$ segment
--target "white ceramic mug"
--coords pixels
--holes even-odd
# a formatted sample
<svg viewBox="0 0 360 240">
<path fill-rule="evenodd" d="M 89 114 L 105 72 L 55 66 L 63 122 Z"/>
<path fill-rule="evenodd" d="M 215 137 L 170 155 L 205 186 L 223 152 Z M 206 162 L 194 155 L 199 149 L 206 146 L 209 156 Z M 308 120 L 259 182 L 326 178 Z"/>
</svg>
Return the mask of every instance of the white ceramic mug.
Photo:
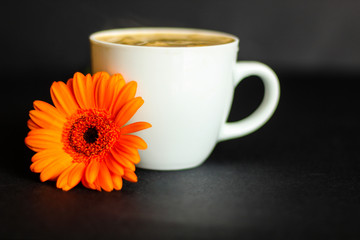
<svg viewBox="0 0 360 240">
<path fill-rule="evenodd" d="M 239 41 L 237 37 L 229 34 L 207 30 L 172 28 L 130 28 L 101 31 L 90 35 L 92 72 L 105 71 L 110 74 L 121 73 L 126 81 L 135 80 L 138 84 L 138 95 L 144 99 L 145 103 L 133 117 L 132 122 L 139 121 L 146 121 L 152 124 L 152 128 L 139 132 L 138 136 L 142 137 L 148 144 L 148 150 L 140 151 L 141 161 L 137 167 L 148 169 L 159 170 L 176 170 L 196 167 L 205 161 L 214 148 L 217 142 L 243 136 L 253 132 L 265 124 L 272 115 L 277 106 L 280 93 L 278 78 L 270 68 L 260 62 L 236 62 Z M 98 39 L 99 36 L 139 34 L 140 33 L 195 33 L 225 36 L 233 38 L 233 42 L 219 45 L 195 47 L 156 47 L 127 45 L 105 42 Z M 250 75 L 260 76 L 264 84 L 265 93 L 262 102 L 255 112 L 244 119 L 231 123 L 226 122 L 232 103 L 234 90 L 241 80 Z"/>
</svg>

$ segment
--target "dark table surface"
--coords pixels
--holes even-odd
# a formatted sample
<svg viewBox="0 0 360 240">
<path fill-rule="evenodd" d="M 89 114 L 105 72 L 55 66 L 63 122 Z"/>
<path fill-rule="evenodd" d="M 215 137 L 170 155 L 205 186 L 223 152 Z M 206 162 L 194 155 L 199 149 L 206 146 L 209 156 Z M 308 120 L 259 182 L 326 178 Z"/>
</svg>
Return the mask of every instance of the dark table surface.
<svg viewBox="0 0 360 240">
<path fill-rule="evenodd" d="M 66 75 L 55 73 L 50 77 L 44 72 L 39 76 L 9 74 L 3 78 L 1 128 L 0 211 L 0 238 L 11 239 L 53 239 L 57 238 L 116 239 L 313 239 L 360 239 L 360 194 L 359 117 L 358 82 L 360 74 L 323 71 L 311 72 L 281 71 L 275 69 L 280 77 L 282 94 L 279 106 L 274 116 L 263 128 L 248 136 L 238 139 L 219 143 L 205 163 L 196 169 L 163 172 L 137 169 L 138 183 L 125 183 L 122 190 L 109 193 L 92 191 L 79 186 L 68 192 L 64 192 L 56 188 L 54 182 L 41 183 L 38 174 L 30 172 L 29 168 L 32 152 L 23 145 L 27 130 L 25 124 L 34 99 L 50 100 L 49 89 L 52 81 Z M 255 77 L 252 81 L 246 80 L 237 88 L 233 108 L 229 120 L 233 121 L 249 114 L 257 105 L 261 99 L 262 84 Z"/>
</svg>

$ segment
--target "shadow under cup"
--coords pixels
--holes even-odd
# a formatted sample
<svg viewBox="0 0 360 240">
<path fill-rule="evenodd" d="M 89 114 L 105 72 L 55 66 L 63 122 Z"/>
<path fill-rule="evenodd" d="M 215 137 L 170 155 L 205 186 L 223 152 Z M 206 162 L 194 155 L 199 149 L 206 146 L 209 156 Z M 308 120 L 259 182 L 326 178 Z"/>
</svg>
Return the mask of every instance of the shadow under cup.
<svg viewBox="0 0 360 240">
<path fill-rule="evenodd" d="M 229 34 L 205 30 L 170 28 L 133 28 L 129 29 L 117 29 L 98 32 L 90 35 L 92 72 L 105 71 L 110 74 L 121 73 L 127 82 L 133 80 L 138 83 L 137 95 L 142 97 L 145 102 L 131 120 L 131 122 L 144 121 L 151 123 L 152 128 L 136 133 L 148 143 L 148 149 L 140 151 L 141 161 L 137 166 L 141 168 L 159 170 L 177 170 L 195 167 L 204 162 L 214 148 L 217 142 L 245 135 L 255 130 L 267 121 L 276 107 L 278 97 L 272 102 L 272 110 L 265 113 L 260 107 L 269 109 L 269 100 L 274 99 L 274 93 L 267 94 L 265 81 L 265 94 L 263 103 L 252 115 L 256 121 L 259 117 L 253 115 L 267 115 L 265 120 L 257 120 L 257 128 L 247 126 L 249 131 L 239 131 L 239 127 L 226 122 L 231 106 L 234 90 L 239 81 L 244 78 L 236 62 L 239 40 L 234 36 Z M 186 34 L 223 37 L 230 38 L 231 42 L 216 45 L 183 47 L 179 46 L 142 46 L 122 44 L 105 41 L 109 37 L 138 35 L 141 34 Z M 243 122 L 247 118 L 238 122 Z"/>
</svg>

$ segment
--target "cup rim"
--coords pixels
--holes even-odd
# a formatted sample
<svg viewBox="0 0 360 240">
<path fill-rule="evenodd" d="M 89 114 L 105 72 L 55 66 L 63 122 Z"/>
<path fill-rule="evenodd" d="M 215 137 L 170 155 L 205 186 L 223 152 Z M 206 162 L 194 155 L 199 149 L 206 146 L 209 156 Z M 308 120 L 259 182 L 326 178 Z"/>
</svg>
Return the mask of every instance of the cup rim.
<svg viewBox="0 0 360 240">
<path fill-rule="evenodd" d="M 90 42 L 117 47 L 141 48 L 152 49 L 192 49 L 212 48 L 221 47 L 229 45 L 234 45 L 234 44 L 238 45 L 239 41 L 240 41 L 238 37 L 232 34 L 227 33 L 219 31 L 202 29 L 192 28 L 165 27 L 135 27 L 133 28 L 119 28 L 103 30 L 92 33 L 89 37 Z M 235 40 L 234 41 L 227 43 L 215 45 L 203 46 L 180 47 L 178 46 L 140 46 L 123 44 L 115 43 L 108 42 L 97 39 L 97 37 L 102 36 L 107 36 L 117 34 L 121 34 L 144 33 L 193 33 L 209 35 L 213 35 L 229 37 Z"/>
</svg>

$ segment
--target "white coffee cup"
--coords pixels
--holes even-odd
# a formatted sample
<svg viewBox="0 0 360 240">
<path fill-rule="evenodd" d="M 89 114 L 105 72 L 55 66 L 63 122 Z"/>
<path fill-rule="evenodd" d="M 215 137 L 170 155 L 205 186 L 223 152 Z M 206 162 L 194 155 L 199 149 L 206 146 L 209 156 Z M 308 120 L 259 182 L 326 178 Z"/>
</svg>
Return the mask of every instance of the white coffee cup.
<svg viewBox="0 0 360 240">
<path fill-rule="evenodd" d="M 270 68 L 260 62 L 236 62 L 239 41 L 237 37 L 229 34 L 206 30 L 174 28 L 130 28 L 109 30 L 94 33 L 90 36 L 92 72 L 105 71 L 110 74 L 121 73 L 127 81 L 135 80 L 138 84 L 137 95 L 141 96 L 145 102 L 133 118 L 131 122 L 146 121 L 152 124 L 152 128 L 136 133 L 148 143 L 148 149 L 140 151 L 141 161 L 137 167 L 156 170 L 176 170 L 196 167 L 205 161 L 214 148 L 217 142 L 240 137 L 251 133 L 266 123 L 276 109 L 280 94 L 278 78 Z M 160 47 L 138 46 L 112 43 L 99 40 L 100 37 L 124 34 L 128 35 L 141 33 L 190 33 L 215 35 L 231 37 L 235 40 L 229 43 L 211 46 L 189 47 Z M 260 77 L 264 84 L 265 93 L 261 104 L 252 114 L 244 119 L 231 123 L 226 122 L 231 106 L 235 87 L 239 84 L 241 80 L 250 75 L 255 75 Z"/>
</svg>

